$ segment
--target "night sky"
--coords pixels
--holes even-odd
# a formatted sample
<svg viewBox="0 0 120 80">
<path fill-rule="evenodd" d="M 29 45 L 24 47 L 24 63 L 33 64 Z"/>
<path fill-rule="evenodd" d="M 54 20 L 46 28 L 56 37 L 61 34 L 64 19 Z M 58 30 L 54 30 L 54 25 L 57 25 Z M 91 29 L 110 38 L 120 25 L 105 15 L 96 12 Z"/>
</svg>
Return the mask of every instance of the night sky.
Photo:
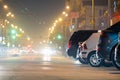
<svg viewBox="0 0 120 80">
<path fill-rule="evenodd" d="M 49 27 L 51 27 L 54 20 L 57 19 L 64 9 L 65 5 L 65 1 L 63 0 L 4 0 L 5 4 L 6 2 L 8 6 L 9 6 L 11 10 L 15 15 L 15 20 L 13 22 L 17 25 L 21 27 L 26 33 L 27 34 L 35 40 L 41 40 L 41 38 L 43 38 L 47 36 L 48 32 L 47 32 Z"/>
</svg>

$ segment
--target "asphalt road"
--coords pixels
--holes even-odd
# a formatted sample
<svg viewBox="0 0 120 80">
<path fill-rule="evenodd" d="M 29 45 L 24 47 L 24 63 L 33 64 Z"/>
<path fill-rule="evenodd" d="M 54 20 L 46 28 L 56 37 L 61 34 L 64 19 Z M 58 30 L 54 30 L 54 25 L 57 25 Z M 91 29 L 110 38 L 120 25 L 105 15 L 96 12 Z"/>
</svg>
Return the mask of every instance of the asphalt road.
<svg viewBox="0 0 120 80">
<path fill-rule="evenodd" d="M 69 58 L 64 57 L 60 56 L 48 57 L 48 56 L 44 58 L 43 56 L 23 56 L 21 57 L 17 57 L 1 58 L 0 61 L 0 80 L 120 80 L 120 71 L 113 67 L 101 67 L 97 68 L 91 67 L 88 65 L 84 65 L 79 63 L 77 64 L 72 60 Z"/>
</svg>

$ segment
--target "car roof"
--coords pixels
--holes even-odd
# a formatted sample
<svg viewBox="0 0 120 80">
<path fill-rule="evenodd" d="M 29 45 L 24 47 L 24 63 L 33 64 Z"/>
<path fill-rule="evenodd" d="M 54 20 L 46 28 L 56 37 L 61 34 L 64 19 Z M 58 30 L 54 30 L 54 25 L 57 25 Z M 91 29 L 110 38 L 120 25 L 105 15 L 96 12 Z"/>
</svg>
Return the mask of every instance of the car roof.
<svg viewBox="0 0 120 80">
<path fill-rule="evenodd" d="M 97 30 L 80 30 L 75 32 L 74 32 L 70 39 L 70 41 L 74 41 L 78 43 L 79 42 L 83 42 L 89 38 L 93 33 L 97 33 L 99 31 Z"/>
<path fill-rule="evenodd" d="M 105 30 L 105 31 L 109 31 L 120 32 L 120 21 L 115 24 L 106 29 Z"/>
</svg>

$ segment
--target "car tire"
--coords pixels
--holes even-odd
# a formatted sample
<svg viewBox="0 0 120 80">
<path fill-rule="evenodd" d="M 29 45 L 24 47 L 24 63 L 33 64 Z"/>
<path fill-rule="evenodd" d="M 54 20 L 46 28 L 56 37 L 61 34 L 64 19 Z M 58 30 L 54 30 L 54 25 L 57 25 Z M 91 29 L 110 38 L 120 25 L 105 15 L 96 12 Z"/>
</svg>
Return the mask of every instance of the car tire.
<svg viewBox="0 0 120 80">
<path fill-rule="evenodd" d="M 112 61 L 114 66 L 119 70 L 120 70 L 120 46 L 118 46 L 117 49 L 116 48 L 114 52 L 113 50 Z"/>
<path fill-rule="evenodd" d="M 93 67 L 98 67 L 102 66 L 104 62 L 103 58 L 102 58 L 99 54 L 97 59 L 96 52 L 97 51 L 93 51 L 89 53 L 87 59 L 88 59 L 88 63 Z"/>
</svg>

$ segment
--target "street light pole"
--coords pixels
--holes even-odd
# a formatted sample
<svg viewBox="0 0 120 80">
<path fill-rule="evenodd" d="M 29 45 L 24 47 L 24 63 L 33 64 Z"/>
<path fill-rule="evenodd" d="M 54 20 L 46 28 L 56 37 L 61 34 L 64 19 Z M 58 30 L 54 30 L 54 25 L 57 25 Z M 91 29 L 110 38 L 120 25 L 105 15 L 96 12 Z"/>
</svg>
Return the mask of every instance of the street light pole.
<svg viewBox="0 0 120 80">
<path fill-rule="evenodd" d="M 111 0 L 108 0 L 108 28 L 110 26 L 111 14 Z"/>
<path fill-rule="evenodd" d="M 92 0 L 92 21 L 93 29 L 95 29 L 95 4 L 94 0 Z"/>
</svg>

